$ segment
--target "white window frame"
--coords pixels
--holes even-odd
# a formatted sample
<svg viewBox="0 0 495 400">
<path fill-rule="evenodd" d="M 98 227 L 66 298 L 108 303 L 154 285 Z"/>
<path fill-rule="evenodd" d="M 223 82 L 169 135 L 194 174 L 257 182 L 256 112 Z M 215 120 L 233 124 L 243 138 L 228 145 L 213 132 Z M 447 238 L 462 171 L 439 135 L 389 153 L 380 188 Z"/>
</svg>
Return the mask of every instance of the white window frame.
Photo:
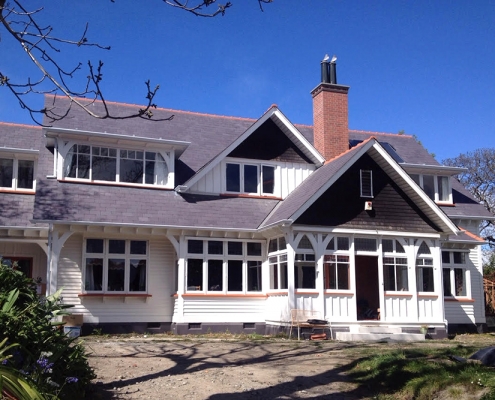
<svg viewBox="0 0 495 400">
<path fill-rule="evenodd" d="M 285 241 L 285 245 L 282 249 L 280 239 L 286 240 L 284 236 L 278 236 L 280 237 L 271 238 L 268 242 L 268 254 L 269 276 L 269 282 L 268 286 L 270 291 L 283 292 L 288 292 L 288 259 L 287 244 Z M 283 282 L 282 277 L 282 265 L 285 264 L 286 272 L 285 270 L 285 275 L 287 283 L 287 288 L 281 288 Z M 277 245 L 275 251 L 270 251 L 270 241 L 276 241 Z M 275 270 L 277 279 L 275 283 Z"/>
<path fill-rule="evenodd" d="M 382 240 L 381 247 L 383 250 L 383 240 L 392 240 L 392 252 L 382 251 L 383 279 L 385 294 L 398 293 L 409 293 L 411 285 L 409 274 L 409 259 L 407 249 L 407 243 L 399 238 L 387 238 Z M 395 290 L 385 289 L 386 279 L 385 268 L 391 265 L 395 266 L 394 267 L 394 282 Z M 397 266 L 406 267 L 405 274 L 407 281 L 407 289 L 398 289 L 398 283 Z M 397 242 L 401 245 L 404 252 L 399 252 L 397 249 Z M 385 258 L 393 259 L 393 264 L 389 262 L 385 263 Z M 398 263 L 396 259 L 406 259 L 405 263 Z"/>
<path fill-rule="evenodd" d="M 0 150 L 0 159 L 12 160 L 13 163 L 12 168 L 12 182 L 11 186 L 0 187 L 0 191 L 8 191 L 25 192 L 34 193 L 36 190 L 37 159 L 31 152 L 21 153 L 16 153 L 14 149 L 12 149 L 13 151 L 4 152 Z M 19 172 L 19 161 L 29 161 L 33 162 L 33 175 L 32 188 L 18 188 Z"/>
<path fill-rule="evenodd" d="M 84 237 L 83 244 L 83 266 L 82 293 L 99 294 L 123 294 L 147 294 L 149 290 L 149 281 L 150 263 L 149 265 L 150 250 L 149 241 L 146 240 L 134 239 L 110 238 Z M 108 260 L 112 258 L 119 258 L 125 260 L 124 279 L 124 290 L 118 291 L 108 289 Z M 86 267 L 88 258 L 100 258 L 103 260 L 102 277 L 102 290 L 90 290 L 86 289 L 86 276 L 87 272 Z M 146 272 L 145 291 L 131 291 L 129 287 L 130 283 L 130 260 L 134 260 L 137 259 L 146 261 Z M 103 242 L 103 253 L 91 253 L 87 252 L 87 239 L 102 240 Z M 125 253 L 121 254 L 109 253 L 109 244 L 110 240 L 116 240 L 125 241 Z M 130 251 L 131 241 L 146 242 L 146 254 L 131 254 Z"/>
<path fill-rule="evenodd" d="M 278 171 L 279 169 L 277 165 L 264 162 L 241 161 L 237 160 L 229 160 L 224 161 L 222 169 L 222 187 L 224 192 L 230 194 L 240 194 L 264 196 L 277 196 L 279 189 L 279 175 Z M 227 165 L 231 164 L 239 166 L 239 191 L 229 191 L 227 188 Z M 257 167 L 257 188 L 256 192 L 246 191 L 245 188 L 245 166 L 253 166 Z M 263 167 L 269 167 L 274 169 L 274 178 L 273 193 L 263 191 Z"/>
<path fill-rule="evenodd" d="M 418 242 L 417 252 L 415 261 L 416 275 L 416 282 L 417 290 L 418 294 L 429 295 L 436 292 L 436 285 L 434 271 L 435 268 L 433 255 L 432 250 L 432 245 L 423 240 Z M 422 269 L 431 269 L 432 273 L 433 285 L 433 290 L 429 291 L 423 291 L 421 285 L 423 281 Z M 424 244 L 429 248 L 429 253 L 423 253 L 425 254 L 419 252 L 422 244 Z"/>
<path fill-rule="evenodd" d="M 434 193 L 434 197 L 435 198 L 431 199 L 437 203 L 448 204 L 452 204 L 453 202 L 452 191 L 451 180 L 450 176 L 442 175 L 417 174 L 416 174 L 410 174 L 411 178 L 424 190 L 424 176 L 429 176 L 433 177 Z M 440 200 L 440 195 L 439 180 L 442 179 L 446 179 L 447 185 L 446 189 L 448 200 Z"/>
<path fill-rule="evenodd" d="M 191 237 L 186 237 L 186 255 L 185 278 L 185 293 L 233 294 L 257 294 L 263 292 L 263 273 L 262 268 L 264 249 L 262 241 L 252 240 L 242 240 L 215 238 Z M 222 262 L 222 285 L 221 290 L 215 290 L 211 289 L 208 279 L 208 262 L 211 260 L 218 260 Z M 229 261 L 242 261 L 242 289 L 239 291 L 229 290 L 228 286 L 229 280 Z M 201 260 L 202 264 L 202 282 L 199 288 L 197 287 L 188 286 L 189 271 L 188 266 L 189 259 L 194 259 Z M 261 284 L 256 290 L 252 290 L 248 287 L 249 261 L 259 262 L 259 280 Z M 189 253 L 187 245 L 190 240 L 202 241 L 202 253 Z M 208 254 L 208 242 L 222 242 L 222 254 Z M 242 255 L 228 254 L 228 242 L 242 243 Z M 258 243 L 261 247 L 260 255 L 248 255 L 248 243 Z"/>
<path fill-rule="evenodd" d="M 444 285 L 442 292 L 444 298 L 451 299 L 471 299 L 471 285 L 470 270 L 468 264 L 469 256 L 469 252 L 463 251 L 446 250 L 442 250 L 442 254 L 443 253 L 449 253 L 449 263 L 443 261 L 443 254 L 442 255 L 442 276 L 445 276 L 444 273 L 445 270 L 449 270 L 450 286 L 451 292 L 450 296 L 445 295 L 445 282 L 443 283 Z M 463 277 L 465 290 L 466 291 L 465 295 L 455 295 L 455 269 L 462 270 Z M 462 263 L 454 263 L 454 253 L 459 253 L 463 254 L 464 262 Z"/>
<path fill-rule="evenodd" d="M 373 192 L 373 177 L 372 170 L 370 169 L 361 169 L 360 172 L 360 193 L 361 197 L 366 198 L 372 198 L 374 197 Z"/>
<path fill-rule="evenodd" d="M 324 289 L 327 292 L 347 292 L 351 293 L 351 281 L 350 276 L 351 272 L 350 268 L 351 258 L 351 251 L 350 253 L 351 242 L 350 238 L 345 236 L 333 236 L 328 243 L 325 250 L 323 258 Z M 338 273 L 339 275 L 338 266 L 340 264 L 347 264 L 348 268 L 347 275 L 347 289 L 339 288 L 338 286 L 339 278 Z M 327 267 L 328 264 L 333 264 L 336 269 L 336 282 L 337 288 L 333 289 L 325 286 L 330 286 L 330 275 L 328 275 L 328 283 L 327 280 Z M 339 249 L 338 242 L 339 238 L 343 238 L 347 239 L 348 243 L 347 249 Z M 346 257 L 348 261 L 339 260 L 339 257 Z"/>
<path fill-rule="evenodd" d="M 64 141 L 57 149 L 56 153 L 57 163 L 57 179 L 64 181 L 105 184 L 106 185 L 112 185 L 140 187 L 165 188 L 169 189 L 174 187 L 174 179 L 173 150 L 165 151 L 160 149 L 126 146 L 121 147 L 105 143 L 92 144 L 85 142 Z M 115 180 L 108 181 L 106 180 L 97 180 L 93 179 L 93 170 L 92 161 L 94 156 L 93 149 L 97 147 L 100 148 L 115 149 L 116 153 L 116 163 Z M 135 152 L 143 152 L 143 182 L 140 183 L 120 181 L 120 172 L 121 150 Z M 66 176 L 66 161 L 69 153 L 74 145 L 81 146 L 86 146 L 90 147 L 89 158 L 90 156 L 89 178 L 70 177 Z M 158 184 L 156 174 L 154 174 L 154 184 L 145 184 L 146 152 L 159 154 L 162 158 L 167 170 L 165 176 L 166 182 L 164 185 Z"/>
</svg>

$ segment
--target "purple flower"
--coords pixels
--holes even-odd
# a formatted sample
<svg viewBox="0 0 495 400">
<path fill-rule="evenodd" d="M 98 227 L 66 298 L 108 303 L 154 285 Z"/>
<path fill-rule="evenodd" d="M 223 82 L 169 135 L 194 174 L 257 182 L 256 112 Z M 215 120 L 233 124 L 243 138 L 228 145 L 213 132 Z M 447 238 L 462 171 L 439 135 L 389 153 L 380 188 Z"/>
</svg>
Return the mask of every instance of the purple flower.
<svg viewBox="0 0 495 400">
<path fill-rule="evenodd" d="M 42 356 L 37 360 L 37 364 L 42 368 L 43 372 L 47 372 L 48 371 L 52 368 L 53 364 L 54 363 L 50 363 L 48 359 L 46 357 Z"/>
<path fill-rule="evenodd" d="M 67 377 L 66 380 L 66 382 L 70 384 L 70 383 L 74 383 L 78 382 L 78 378 L 76 377 Z"/>
<path fill-rule="evenodd" d="M 5 359 L 3 360 L 2 361 L 2 365 L 5 365 L 9 362 L 7 361 L 9 360 Z"/>
</svg>

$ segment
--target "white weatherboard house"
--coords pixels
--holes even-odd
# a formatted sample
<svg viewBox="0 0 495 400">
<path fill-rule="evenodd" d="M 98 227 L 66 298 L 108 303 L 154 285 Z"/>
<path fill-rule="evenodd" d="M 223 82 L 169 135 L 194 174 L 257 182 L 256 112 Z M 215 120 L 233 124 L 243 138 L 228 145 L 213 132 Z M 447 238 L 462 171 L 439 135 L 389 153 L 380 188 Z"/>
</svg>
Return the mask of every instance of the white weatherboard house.
<svg viewBox="0 0 495 400">
<path fill-rule="evenodd" d="M 42 278 L 41 290 L 51 294 L 63 287 L 63 301 L 75 305 L 74 312 L 84 315 L 84 332 L 98 326 L 108 331 L 173 331 L 180 334 L 213 331 L 276 333 L 287 328 L 291 309 L 311 310 L 331 322 L 333 336 L 340 339 L 364 326 L 413 333 L 426 324 L 432 337 L 445 337 L 448 330 L 478 327 L 485 323 L 485 313 L 478 222 L 493 217 L 454 179 L 461 169 L 441 165 L 411 136 L 348 130 L 348 87 L 337 83 L 326 62 L 322 63 L 322 82 L 313 90 L 314 126 L 295 125 L 274 105 L 257 120 L 162 109 L 153 112 L 157 118 L 175 115 L 171 121 L 155 122 L 140 119 L 99 121 L 73 106 L 66 118 L 43 127 L 0 123 L 0 252 L 5 262 L 14 263 L 28 275 Z M 111 102 L 111 114 L 127 115 L 137 107 Z M 47 107 L 67 107 L 68 100 L 47 96 Z M 102 105 L 97 102 L 90 106 L 97 111 Z"/>
</svg>

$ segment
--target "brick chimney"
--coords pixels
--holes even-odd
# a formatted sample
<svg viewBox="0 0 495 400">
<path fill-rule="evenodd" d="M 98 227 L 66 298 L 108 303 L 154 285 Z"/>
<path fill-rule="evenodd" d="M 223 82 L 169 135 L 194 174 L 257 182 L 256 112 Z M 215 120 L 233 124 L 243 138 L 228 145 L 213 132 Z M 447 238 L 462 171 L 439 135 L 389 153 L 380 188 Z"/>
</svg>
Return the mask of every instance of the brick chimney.
<svg viewBox="0 0 495 400">
<path fill-rule="evenodd" d="M 330 62 L 329 58 L 327 54 L 321 64 L 321 83 L 311 92 L 313 99 L 314 139 L 314 147 L 321 153 L 325 160 L 329 160 L 341 154 L 349 149 L 348 118 L 348 94 L 349 86 L 338 85 L 336 77 L 336 57 L 334 56 Z"/>
</svg>

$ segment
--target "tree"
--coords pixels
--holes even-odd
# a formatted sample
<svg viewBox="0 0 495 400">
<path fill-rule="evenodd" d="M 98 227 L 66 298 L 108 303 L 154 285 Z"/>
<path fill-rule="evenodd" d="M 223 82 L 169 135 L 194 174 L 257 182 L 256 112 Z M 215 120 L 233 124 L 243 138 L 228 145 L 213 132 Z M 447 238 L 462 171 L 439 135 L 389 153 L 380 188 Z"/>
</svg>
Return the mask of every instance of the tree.
<svg viewBox="0 0 495 400">
<path fill-rule="evenodd" d="M 466 171 L 458 175 L 458 179 L 489 212 L 495 214 L 495 149 L 483 148 L 460 155 L 454 158 L 443 160 L 443 164 L 453 166 L 466 168 Z M 487 220 L 482 222 L 480 229 L 482 237 L 489 242 L 490 249 L 489 254 L 484 254 L 490 259 L 495 248 L 495 228 L 494 221 Z"/>
<path fill-rule="evenodd" d="M 39 77 L 35 79 L 27 76 L 23 82 L 14 82 L 0 70 L 0 87 L 6 88 L 17 100 L 21 108 L 27 110 L 35 123 L 41 124 L 37 118 L 46 115 L 50 123 L 64 118 L 69 112 L 72 105 L 81 106 L 90 116 L 101 119 L 117 119 L 140 118 L 158 120 L 170 120 L 173 116 L 162 119 L 155 119 L 152 110 L 157 107 L 153 100 L 160 86 L 152 87 L 148 79 L 145 83 L 146 91 L 145 95 L 146 101 L 145 106 L 126 116 L 118 116 L 112 115 L 108 107 L 101 88 L 103 62 L 99 61 L 97 66 L 88 61 L 88 73 L 86 77 L 78 87 L 68 80 L 82 70 L 82 62 L 68 69 L 61 65 L 61 52 L 64 46 L 89 47 L 95 47 L 104 50 L 110 50 L 110 46 L 104 46 L 88 40 L 88 23 L 84 28 L 81 35 L 76 39 L 69 39 L 55 36 L 53 25 L 41 26 L 37 21 L 44 8 L 31 9 L 24 6 L 30 2 L 19 0 L 0 0 L 0 25 L 7 33 L 13 37 L 39 72 Z M 226 10 L 232 6 L 231 2 L 221 4 L 213 0 L 161 0 L 164 4 L 187 12 L 199 17 L 214 17 L 220 15 L 225 15 Z M 70 106 L 61 113 L 52 108 L 46 108 L 38 109 L 30 104 L 28 94 L 59 94 L 70 99 Z M 98 114 L 91 110 L 90 104 L 96 100 L 101 100 L 104 106 L 104 113 Z M 274 0 L 257 0 L 261 10 L 263 4 L 269 3 Z M 82 102 L 80 98 L 86 98 L 91 101 Z M 118 0 L 111 0 L 114 4 Z"/>
</svg>

